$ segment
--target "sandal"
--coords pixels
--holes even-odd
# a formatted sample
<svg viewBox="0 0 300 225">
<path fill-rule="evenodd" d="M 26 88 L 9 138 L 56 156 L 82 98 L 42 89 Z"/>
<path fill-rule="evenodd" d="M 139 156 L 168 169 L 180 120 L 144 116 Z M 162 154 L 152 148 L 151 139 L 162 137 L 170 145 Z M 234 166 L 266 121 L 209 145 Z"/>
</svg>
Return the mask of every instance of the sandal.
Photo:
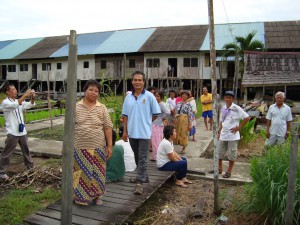
<svg viewBox="0 0 300 225">
<path fill-rule="evenodd" d="M 212 169 L 213 170 L 209 170 L 208 173 L 213 174 L 214 174 L 214 170 Z M 222 171 L 219 170 L 219 174 L 222 174 Z"/>
<path fill-rule="evenodd" d="M 143 187 L 141 183 L 137 183 L 134 190 L 134 194 L 137 195 L 141 195 L 143 191 Z"/>
<path fill-rule="evenodd" d="M 193 184 L 193 182 L 188 180 L 184 181 L 182 181 L 186 184 Z"/>
<path fill-rule="evenodd" d="M 137 183 L 138 182 L 136 178 L 130 178 L 129 181 L 131 183 Z M 145 181 L 140 181 L 143 183 L 149 183 L 149 178 L 147 177 Z"/>
<path fill-rule="evenodd" d="M 78 205 L 84 206 L 88 206 L 89 204 L 89 202 L 87 201 L 82 201 L 74 200 L 74 203 Z"/>
<path fill-rule="evenodd" d="M 231 177 L 231 173 L 227 172 L 225 172 L 225 175 L 224 173 L 223 178 L 230 178 Z"/>
<path fill-rule="evenodd" d="M 94 204 L 98 206 L 102 206 L 103 204 L 103 202 L 101 198 L 95 198 L 93 201 Z"/>
</svg>

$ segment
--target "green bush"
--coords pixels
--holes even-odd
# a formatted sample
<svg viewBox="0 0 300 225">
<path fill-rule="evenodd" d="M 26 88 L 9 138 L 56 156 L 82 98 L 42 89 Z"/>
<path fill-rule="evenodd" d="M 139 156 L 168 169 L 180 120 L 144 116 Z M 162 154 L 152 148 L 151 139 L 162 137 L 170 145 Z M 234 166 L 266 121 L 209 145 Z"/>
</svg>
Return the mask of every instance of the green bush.
<svg viewBox="0 0 300 225">
<path fill-rule="evenodd" d="M 256 134 L 254 132 L 254 128 L 256 120 L 255 117 L 254 119 L 245 124 L 245 126 L 240 130 L 240 134 L 241 138 L 240 143 L 244 144 L 245 145 L 246 145 L 256 137 Z M 242 121 L 241 119 L 240 123 Z"/>
<path fill-rule="evenodd" d="M 250 185 L 246 186 L 245 190 L 246 196 L 246 200 L 241 206 L 243 210 L 260 213 L 265 222 L 269 222 L 274 225 L 280 225 L 285 223 L 284 217 L 285 215 L 287 194 L 289 161 L 290 155 L 290 144 L 287 140 L 287 143 L 283 145 L 271 146 L 265 154 L 261 158 L 257 157 L 251 160 L 251 175 L 254 182 Z M 300 156 L 298 155 L 297 179 L 295 193 L 295 205 L 293 219 L 294 224 L 299 224 L 300 220 Z"/>
</svg>

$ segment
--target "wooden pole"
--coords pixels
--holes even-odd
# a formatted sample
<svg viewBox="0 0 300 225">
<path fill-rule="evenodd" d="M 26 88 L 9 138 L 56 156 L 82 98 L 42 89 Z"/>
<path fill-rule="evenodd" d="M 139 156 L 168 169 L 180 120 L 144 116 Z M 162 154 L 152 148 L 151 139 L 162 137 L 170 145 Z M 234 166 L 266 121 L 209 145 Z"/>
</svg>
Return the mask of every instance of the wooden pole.
<svg viewBox="0 0 300 225">
<path fill-rule="evenodd" d="M 296 181 L 297 171 L 297 163 L 298 143 L 298 132 L 299 126 L 298 122 L 292 122 L 291 125 L 291 135 L 292 133 L 291 142 L 291 150 L 289 167 L 288 182 L 287 198 L 286 203 L 286 208 L 285 217 L 286 225 L 292 225 L 293 223 L 294 204 L 295 194 Z"/>
<path fill-rule="evenodd" d="M 50 119 L 50 124 L 51 124 L 50 126 L 51 130 L 53 126 L 52 111 L 51 106 L 50 91 L 50 66 L 47 66 L 47 70 L 48 74 L 47 79 L 47 86 L 48 90 L 47 97 L 48 106 Z"/>
<path fill-rule="evenodd" d="M 73 165 L 74 157 L 73 153 L 74 145 L 74 140 L 75 118 L 76 114 L 75 110 L 76 102 L 77 76 L 77 52 L 76 35 L 76 31 L 72 30 L 70 31 L 69 46 L 68 69 L 67 78 L 67 90 L 66 109 L 65 118 L 64 129 L 62 165 L 62 187 L 61 191 L 62 195 L 61 210 L 61 225 L 68 225 L 72 224 L 72 211 L 73 201 L 72 197 L 73 193 Z"/>
<path fill-rule="evenodd" d="M 209 25 L 210 47 L 210 51 L 211 73 L 211 80 L 212 86 L 213 100 L 214 98 L 213 105 L 213 129 L 214 151 L 214 213 L 218 215 L 220 212 L 218 196 L 219 191 L 218 188 L 218 159 L 219 161 L 218 151 L 217 144 L 218 146 L 217 122 L 218 118 L 217 117 L 218 108 L 216 98 L 217 100 L 217 90 L 216 69 L 216 55 L 215 44 L 214 23 L 213 4 L 213 0 L 208 0 L 208 5 Z"/>
<path fill-rule="evenodd" d="M 124 54 L 123 61 L 124 59 L 123 70 L 123 94 L 122 92 L 123 99 L 123 103 L 126 96 L 126 90 L 127 92 L 126 87 L 126 54 Z"/>
</svg>

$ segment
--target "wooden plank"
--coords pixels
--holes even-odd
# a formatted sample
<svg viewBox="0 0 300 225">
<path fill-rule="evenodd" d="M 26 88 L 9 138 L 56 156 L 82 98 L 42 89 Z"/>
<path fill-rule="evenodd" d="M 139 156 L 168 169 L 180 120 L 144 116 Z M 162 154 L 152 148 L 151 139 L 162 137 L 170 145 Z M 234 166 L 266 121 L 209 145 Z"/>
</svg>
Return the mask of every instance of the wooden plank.
<svg viewBox="0 0 300 225">
<path fill-rule="evenodd" d="M 33 214 L 31 215 L 25 219 L 24 218 L 24 222 L 25 222 L 31 225 L 61 225 L 61 222 L 58 220 L 50 218 L 35 214 Z"/>
<path fill-rule="evenodd" d="M 97 225 L 108 224 L 107 221 L 101 221 L 92 219 L 85 217 L 78 216 L 73 214 L 72 217 L 72 222 L 73 224 L 77 224 L 81 225 L 84 224 L 93 225 Z M 61 212 L 56 210 L 48 209 L 43 209 L 45 210 L 38 211 L 37 214 L 42 216 L 47 217 L 54 219 L 60 220 L 61 218 Z M 88 214 L 85 216 L 89 216 Z"/>
</svg>

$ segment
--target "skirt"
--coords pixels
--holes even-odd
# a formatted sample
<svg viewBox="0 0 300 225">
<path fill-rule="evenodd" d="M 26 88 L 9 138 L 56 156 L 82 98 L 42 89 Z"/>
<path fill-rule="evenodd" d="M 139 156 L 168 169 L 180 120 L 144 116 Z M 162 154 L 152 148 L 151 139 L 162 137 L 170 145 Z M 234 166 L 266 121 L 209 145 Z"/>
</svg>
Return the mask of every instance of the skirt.
<svg viewBox="0 0 300 225">
<path fill-rule="evenodd" d="M 175 128 L 177 133 L 176 139 L 174 140 L 174 144 L 177 144 L 181 146 L 186 147 L 188 144 L 189 128 L 189 124 L 188 115 L 184 114 L 179 114 L 176 118 L 175 124 Z"/>
<path fill-rule="evenodd" d="M 73 198 L 76 203 L 86 205 L 92 200 L 96 198 L 101 197 L 105 192 L 106 168 L 107 155 L 105 150 L 101 150 L 99 147 L 95 149 L 74 149 L 74 154 L 73 177 Z"/>
</svg>

